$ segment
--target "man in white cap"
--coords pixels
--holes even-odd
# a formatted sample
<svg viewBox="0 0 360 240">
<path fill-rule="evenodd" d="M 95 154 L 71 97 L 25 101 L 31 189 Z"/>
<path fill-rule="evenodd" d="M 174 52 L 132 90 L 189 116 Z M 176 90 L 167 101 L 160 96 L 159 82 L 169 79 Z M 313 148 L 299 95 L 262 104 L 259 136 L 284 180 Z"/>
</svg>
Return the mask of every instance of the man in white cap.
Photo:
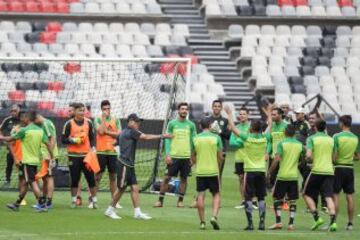
<svg viewBox="0 0 360 240">
<path fill-rule="evenodd" d="M 307 137 L 308 137 L 308 132 L 310 128 L 309 123 L 306 121 L 305 116 L 305 110 L 302 106 L 301 108 L 299 108 L 294 111 L 295 113 L 296 119 L 293 123 L 294 127 L 295 127 L 296 133 L 295 135 L 297 140 L 301 142 L 305 145 Z"/>
</svg>

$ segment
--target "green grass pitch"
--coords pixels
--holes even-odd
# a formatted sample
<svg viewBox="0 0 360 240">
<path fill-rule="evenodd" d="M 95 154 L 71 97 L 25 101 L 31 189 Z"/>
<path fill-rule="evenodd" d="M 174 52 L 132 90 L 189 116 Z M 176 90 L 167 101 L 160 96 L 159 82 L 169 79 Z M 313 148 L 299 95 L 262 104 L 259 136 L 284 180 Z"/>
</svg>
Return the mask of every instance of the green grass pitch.
<svg viewBox="0 0 360 240">
<path fill-rule="evenodd" d="M 311 240 L 350 239 L 360 239 L 360 217 L 355 216 L 354 229 L 351 233 L 344 230 L 347 221 L 344 195 L 341 199 L 341 212 L 338 218 L 338 233 L 329 233 L 321 230 L 313 232 L 309 230 L 312 223 L 312 218 L 310 214 L 304 212 L 304 203 L 301 198 L 298 203 L 298 211 L 295 221 L 296 229 L 293 233 L 286 230 L 261 232 L 255 231 L 250 233 L 242 230 L 246 224 L 244 210 L 237 210 L 233 207 L 239 202 L 238 183 L 237 178 L 233 173 L 233 167 L 232 154 L 228 154 L 223 180 L 222 193 L 222 206 L 219 217 L 221 230 L 216 232 L 212 230 L 211 225 L 207 222 L 207 230 L 203 231 L 199 230 L 199 222 L 196 209 L 179 209 L 175 208 L 176 198 L 172 197 L 166 197 L 164 208 L 158 209 L 152 208 L 152 204 L 157 200 L 157 195 L 141 193 L 141 206 L 143 211 L 151 215 L 153 219 L 149 221 L 136 220 L 132 218 L 133 212 L 129 193 L 125 194 L 121 203 L 124 208 L 118 211 L 122 219 L 117 221 L 106 218 L 103 214 L 110 200 L 110 194 L 105 192 L 100 193 L 99 200 L 100 209 L 91 210 L 84 206 L 78 209 L 70 209 L 70 194 L 66 192 L 56 192 L 54 198 L 54 208 L 47 213 L 37 213 L 29 207 L 36 202 L 31 192 L 26 198 L 28 205 L 21 208 L 20 212 L 12 212 L 5 207 L 6 203 L 14 201 L 17 196 L 17 192 L 0 192 L 0 239 L 84 239 L 88 240 L 93 239 L 154 239 L 158 240 L 165 239 L 185 239 L 189 240 L 196 239 L 254 239 L 259 240 L 263 239 L 270 240 L 307 239 Z M 195 184 L 194 177 L 190 178 L 185 204 L 190 205 L 195 192 Z M 271 225 L 274 221 L 273 211 L 269 208 L 271 200 L 270 194 L 267 198 L 267 209 L 266 226 Z M 207 193 L 207 220 L 211 218 L 211 196 Z M 287 224 L 288 212 L 283 212 L 283 223 Z M 258 214 L 254 211 L 254 224 L 258 223 Z M 357 206 L 360 205 L 359 193 L 355 197 Z M 360 165 L 357 161 L 356 172 L 360 171 Z M 87 193 L 83 191 L 83 198 L 87 199 Z M 323 218 L 328 222 L 328 216 L 322 214 Z M 359 183 L 360 177 L 358 173 L 355 178 Z M 360 215 L 360 208 L 355 212 Z"/>
</svg>

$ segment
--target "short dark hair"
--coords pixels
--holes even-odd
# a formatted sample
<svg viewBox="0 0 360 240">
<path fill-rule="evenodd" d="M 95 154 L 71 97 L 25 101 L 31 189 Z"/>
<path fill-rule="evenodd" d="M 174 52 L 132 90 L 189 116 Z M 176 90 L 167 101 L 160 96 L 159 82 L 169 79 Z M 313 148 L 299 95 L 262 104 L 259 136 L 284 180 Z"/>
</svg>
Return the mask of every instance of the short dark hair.
<svg viewBox="0 0 360 240">
<path fill-rule="evenodd" d="M 277 107 L 276 107 L 271 110 L 273 111 L 277 111 L 278 114 L 282 116 L 283 116 L 284 112 L 281 108 Z"/>
<path fill-rule="evenodd" d="M 177 107 L 178 111 L 182 106 L 184 106 L 188 107 L 190 105 L 186 102 L 182 102 L 178 104 Z"/>
<path fill-rule="evenodd" d="M 28 115 L 28 112 L 24 110 L 21 110 L 19 113 L 19 117 L 23 116 L 24 115 Z"/>
<path fill-rule="evenodd" d="M 200 122 L 200 126 L 202 129 L 206 129 L 210 128 L 211 123 L 210 119 L 206 117 L 206 118 L 201 119 Z"/>
<path fill-rule="evenodd" d="M 285 135 L 289 137 L 293 137 L 295 134 L 296 130 L 294 125 L 290 124 L 286 127 L 285 131 Z"/>
<path fill-rule="evenodd" d="M 251 121 L 251 130 L 255 132 L 261 132 L 262 126 L 262 124 L 260 120 L 255 120 Z"/>
<path fill-rule="evenodd" d="M 111 105 L 109 101 L 110 100 L 103 100 L 101 103 L 101 108 L 103 108 L 105 106 L 110 106 Z"/>
<path fill-rule="evenodd" d="M 352 124 L 352 119 L 351 115 L 343 115 L 339 118 L 339 122 L 343 124 L 346 127 L 350 128 Z"/>
<path fill-rule="evenodd" d="M 73 106 L 71 106 L 75 109 L 77 109 L 85 107 L 86 106 L 82 103 L 73 103 Z"/>
<path fill-rule="evenodd" d="M 75 104 L 76 106 L 76 102 L 71 102 L 70 104 L 69 102 L 69 107 L 75 108 L 74 107 Z"/>
<path fill-rule="evenodd" d="M 241 111 L 245 111 L 248 115 L 249 113 L 249 109 L 248 109 L 244 106 L 240 108 L 239 112 Z"/>
<path fill-rule="evenodd" d="M 315 124 L 317 131 L 322 132 L 324 132 L 326 129 L 326 125 L 327 127 L 326 121 L 322 120 L 324 119 L 321 119 L 317 120 Z"/>
<path fill-rule="evenodd" d="M 222 107 L 223 103 L 220 99 L 216 99 L 218 100 L 214 100 L 212 103 L 212 105 L 213 107 L 215 103 L 219 103 Z"/>
<path fill-rule="evenodd" d="M 36 119 L 38 115 L 37 111 L 33 110 L 32 110 L 30 111 L 29 112 L 29 120 L 32 122 L 34 122 Z"/>
</svg>

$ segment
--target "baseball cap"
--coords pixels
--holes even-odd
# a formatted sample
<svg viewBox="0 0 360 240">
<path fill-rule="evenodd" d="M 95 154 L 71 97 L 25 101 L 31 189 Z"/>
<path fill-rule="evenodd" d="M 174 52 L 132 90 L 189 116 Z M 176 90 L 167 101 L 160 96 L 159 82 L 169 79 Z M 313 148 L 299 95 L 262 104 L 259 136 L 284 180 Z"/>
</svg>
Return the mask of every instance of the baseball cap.
<svg viewBox="0 0 360 240">
<path fill-rule="evenodd" d="M 132 120 L 136 122 L 140 122 L 144 120 L 145 119 L 140 118 L 136 113 L 133 113 L 129 115 L 128 116 L 127 120 L 129 121 Z"/>
<path fill-rule="evenodd" d="M 301 107 L 302 108 L 299 108 L 295 111 L 293 112 L 297 113 L 301 113 L 305 114 L 305 109 Z"/>
</svg>

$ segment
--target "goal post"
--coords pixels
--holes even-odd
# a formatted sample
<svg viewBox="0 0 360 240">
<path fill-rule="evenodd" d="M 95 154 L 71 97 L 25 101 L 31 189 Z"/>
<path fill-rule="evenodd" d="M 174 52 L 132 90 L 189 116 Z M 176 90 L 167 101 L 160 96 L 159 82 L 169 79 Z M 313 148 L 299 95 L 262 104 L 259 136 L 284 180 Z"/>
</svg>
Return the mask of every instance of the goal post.
<svg viewBox="0 0 360 240">
<path fill-rule="evenodd" d="M 140 129 L 146 133 L 159 134 L 164 132 L 169 118 L 175 117 L 174 107 L 177 102 L 186 101 L 190 88 L 191 58 L 116 58 L 112 59 L 76 58 L 0 58 L 0 119 L 2 120 L 9 115 L 9 110 L 13 104 L 17 104 L 24 110 L 34 109 L 54 122 L 57 130 L 57 138 L 60 149 L 59 164 L 66 172 L 67 158 L 65 147 L 60 141 L 61 130 L 68 117 L 69 104 L 75 102 L 82 102 L 87 106 L 86 116 L 93 119 L 101 114 L 100 103 L 105 99 L 110 101 L 112 115 L 121 120 L 122 127 L 126 126 L 126 117 L 131 113 L 136 113 L 145 120 Z M 145 191 L 154 181 L 158 172 L 159 162 L 162 158 L 163 141 L 146 142 L 140 141 L 138 145 L 136 161 L 136 171 L 140 188 Z M 0 158 L 0 189 L 6 181 L 6 158 L 7 150 L 5 145 L 1 143 Z M 17 170 L 14 165 L 11 177 L 11 183 L 10 188 L 16 188 Z M 99 189 L 108 190 L 108 177 L 104 176 Z"/>
</svg>

